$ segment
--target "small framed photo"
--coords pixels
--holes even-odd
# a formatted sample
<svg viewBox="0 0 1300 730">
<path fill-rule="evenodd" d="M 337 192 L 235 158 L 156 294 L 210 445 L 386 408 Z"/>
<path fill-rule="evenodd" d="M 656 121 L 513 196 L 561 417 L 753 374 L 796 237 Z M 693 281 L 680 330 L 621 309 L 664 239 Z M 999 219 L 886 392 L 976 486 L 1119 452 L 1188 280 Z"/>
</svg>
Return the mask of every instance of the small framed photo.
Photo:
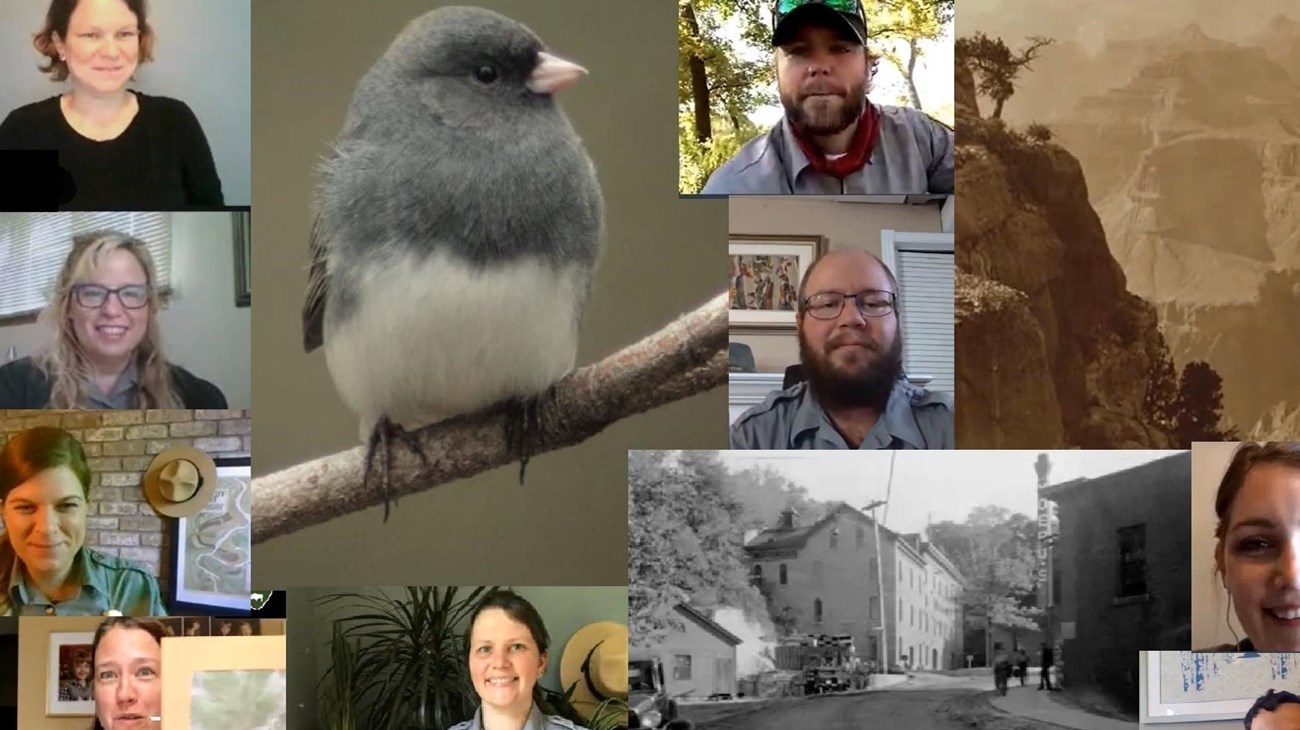
<svg viewBox="0 0 1300 730">
<path fill-rule="evenodd" d="M 210 617 L 204 616 L 192 616 L 188 617 L 170 617 L 157 619 L 163 624 L 168 636 L 184 637 L 205 636 L 210 636 Z"/>
<path fill-rule="evenodd" d="M 260 619 L 233 617 L 213 617 L 211 621 L 211 636 L 218 637 L 241 636 L 262 636 L 262 631 Z"/>
<path fill-rule="evenodd" d="M 1269 690 L 1284 688 L 1281 679 L 1300 670 L 1300 653 L 1203 653 L 1183 651 L 1150 651 L 1141 653 L 1144 682 L 1140 712 L 1140 723 L 1168 723 L 1225 720 L 1235 720 L 1239 723 L 1255 702 Z"/>
<path fill-rule="evenodd" d="M 775 236 L 731 234 L 729 238 L 729 255 L 730 265 L 728 282 L 729 322 L 732 326 L 767 328 L 794 328 L 798 309 L 797 292 L 803 276 L 814 261 L 826 252 L 827 242 L 824 236 L 807 236 L 785 235 Z"/>
<path fill-rule="evenodd" d="M 91 661 L 94 632 L 58 632 L 50 634 L 47 664 L 47 700 L 46 715 L 53 717 L 88 717 L 94 715 L 94 702 L 91 683 L 93 671 Z"/>
<path fill-rule="evenodd" d="M 250 613 L 251 581 L 251 461 L 249 457 L 215 458 L 218 484 L 210 503 L 194 516 L 170 521 L 170 564 L 172 572 L 169 607 L 173 614 L 237 615 Z"/>
</svg>

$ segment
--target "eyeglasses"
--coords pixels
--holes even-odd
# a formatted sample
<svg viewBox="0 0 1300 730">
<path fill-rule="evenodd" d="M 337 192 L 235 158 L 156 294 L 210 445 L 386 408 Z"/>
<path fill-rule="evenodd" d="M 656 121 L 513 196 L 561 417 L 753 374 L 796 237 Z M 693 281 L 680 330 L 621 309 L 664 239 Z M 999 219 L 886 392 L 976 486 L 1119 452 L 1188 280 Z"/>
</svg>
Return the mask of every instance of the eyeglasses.
<svg viewBox="0 0 1300 730">
<path fill-rule="evenodd" d="M 80 284 L 73 287 L 74 296 L 78 304 L 87 308 L 100 308 L 105 305 L 110 295 L 116 295 L 122 306 L 128 309 L 140 309 L 149 303 L 150 289 L 148 285 L 130 285 L 114 289 L 110 289 L 99 285 L 91 284 Z"/>
<path fill-rule="evenodd" d="M 863 10 L 860 0 L 778 0 L 776 11 L 778 15 L 783 16 L 802 6 L 813 4 L 820 4 L 842 13 L 854 14 L 863 17 Z"/>
<path fill-rule="evenodd" d="M 845 294 L 838 292 L 821 292 L 805 298 L 803 310 L 815 319 L 828 320 L 837 318 L 841 314 L 845 299 L 853 299 L 860 314 L 865 317 L 883 317 L 894 311 L 896 296 L 893 292 L 874 290 L 866 290 L 853 294 Z"/>
</svg>

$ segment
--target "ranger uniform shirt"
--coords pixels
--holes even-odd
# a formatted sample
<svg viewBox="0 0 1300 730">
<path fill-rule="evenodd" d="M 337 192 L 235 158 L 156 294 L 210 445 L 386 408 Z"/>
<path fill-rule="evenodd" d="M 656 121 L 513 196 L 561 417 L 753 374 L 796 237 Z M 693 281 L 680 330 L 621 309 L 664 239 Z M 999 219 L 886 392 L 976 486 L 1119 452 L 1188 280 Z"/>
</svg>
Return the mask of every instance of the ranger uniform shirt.
<svg viewBox="0 0 1300 730">
<path fill-rule="evenodd" d="M 954 189 L 954 135 L 952 130 L 920 111 L 905 107 L 875 105 L 879 115 L 880 133 L 867 164 L 841 180 L 817 171 L 799 146 L 784 117 L 771 130 L 746 143 L 734 157 L 716 170 L 702 189 L 703 194 L 952 194 Z"/>
<path fill-rule="evenodd" d="M 97 616 L 115 610 L 126 616 L 167 616 L 157 579 L 139 564 L 83 547 L 75 556 L 70 579 L 80 586 L 78 594 L 72 598 L 56 603 L 49 600 L 33 585 L 29 584 L 21 560 L 14 556 L 6 597 L 8 605 L 3 615 Z"/>
<path fill-rule="evenodd" d="M 527 721 L 521 730 L 587 730 L 581 727 L 562 717 L 543 714 L 534 703 Z M 476 710 L 474 716 L 469 720 L 452 726 L 449 730 L 483 730 L 481 722 L 481 708 Z"/>
<path fill-rule="evenodd" d="M 730 449 L 849 449 L 848 445 L 817 402 L 805 381 L 770 394 L 761 405 L 749 409 L 739 417 L 730 429 Z M 860 449 L 953 449 L 954 445 L 953 401 L 948 394 L 916 387 L 900 379 L 895 385 L 885 409 L 862 442 Z"/>
</svg>

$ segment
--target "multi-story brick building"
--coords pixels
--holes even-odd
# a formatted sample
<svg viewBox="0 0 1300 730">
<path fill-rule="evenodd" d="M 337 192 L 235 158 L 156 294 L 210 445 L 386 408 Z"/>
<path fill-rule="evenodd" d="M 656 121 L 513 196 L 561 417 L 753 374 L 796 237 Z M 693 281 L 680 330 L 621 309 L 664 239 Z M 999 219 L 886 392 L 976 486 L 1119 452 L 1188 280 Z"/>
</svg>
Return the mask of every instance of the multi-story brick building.
<svg viewBox="0 0 1300 730">
<path fill-rule="evenodd" d="M 918 534 L 901 535 L 881 526 L 879 532 L 869 516 L 843 503 L 812 524 L 800 526 L 797 513 L 787 508 L 778 524 L 746 539 L 745 549 L 753 578 L 771 596 L 777 625 L 792 634 L 852 635 L 860 657 L 916 669 L 941 669 L 961 667 L 960 575 L 945 556 Z"/>
</svg>

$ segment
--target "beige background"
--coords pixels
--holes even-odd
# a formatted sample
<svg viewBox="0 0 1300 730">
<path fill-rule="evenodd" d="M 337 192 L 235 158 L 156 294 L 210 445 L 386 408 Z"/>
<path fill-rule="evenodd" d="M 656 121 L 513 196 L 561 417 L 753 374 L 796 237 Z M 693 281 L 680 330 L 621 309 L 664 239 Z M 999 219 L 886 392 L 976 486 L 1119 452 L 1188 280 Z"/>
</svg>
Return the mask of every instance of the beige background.
<svg viewBox="0 0 1300 730">
<path fill-rule="evenodd" d="M 1217 523 L 1214 506 L 1218 485 L 1239 442 L 1217 443 L 1198 443 L 1192 444 L 1192 648 L 1200 649 L 1227 643 L 1235 643 L 1246 636 L 1233 611 L 1229 611 L 1228 596 L 1219 579 L 1214 575 L 1215 527 Z M 1231 630 L 1224 614 L 1230 612 Z M 1235 639 L 1232 630 L 1236 631 Z"/>
<path fill-rule="evenodd" d="M 630 448 L 725 448 L 725 387 L 619 423 L 584 443 L 531 461 L 526 486 L 518 485 L 518 466 L 509 466 L 400 501 L 386 526 L 379 507 L 261 545 L 255 549 L 255 584 L 279 587 L 357 583 L 384 585 L 479 583 L 486 576 L 503 583 L 625 583 L 627 578 L 626 451 Z M 552 49 L 586 66 L 591 74 L 558 96 L 595 163 L 606 203 L 607 248 L 583 322 L 578 365 L 588 364 L 652 332 L 725 290 L 726 201 L 677 199 L 676 117 L 663 111 L 676 105 L 676 11 L 672 4 L 641 2 L 538 3 L 533 0 L 485 0 L 482 4 L 528 24 Z M 338 400 L 321 352 L 303 354 L 300 314 L 305 289 L 311 194 L 318 180 L 314 171 L 340 129 L 354 85 L 409 20 L 439 3 L 411 0 L 364 4 L 346 0 L 278 0 L 254 5 L 254 198 L 253 237 L 257 242 L 254 271 L 259 311 L 252 333 L 258 364 L 253 385 L 259 434 L 254 457 L 255 476 L 357 445 L 357 421 Z"/>
<path fill-rule="evenodd" d="M 18 687 L 18 727 L 28 730 L 84 730 L 91 725 L 93 717 L 46 717 L 46 688 L 48 672 L 49 640 L 50 633 L 77 632 L 95 632 L 104 618 L 98 616 L 76 617 L 54 617 L 36 616 L 19 619 L 19 666 L 23 669 L 19 672 Z M 264 619 L 260 622 L 262 635 L 284 635 L 286 621 Z M 185 640 L 185 637 L 172 637 L 164 640 L 170 642 Z M 189 641 L 213 640 L 206 637 L 190 637 Z M 165 665 L 161 671 L 166 678 Z M 190 690 L 188 682 L 184 689 Z"/>
<path fill-rule="evenodd" d="M 738 196 L 731 199 L 728 212 L 729 231 L 733 234 L 750 234 L 821 235 L 826 237 L 828 249 L 863 248 L 877 256 L 881 256 L 881 231 L 889 229 L 909 232 L 936 233 L 945 231 L 943 209 L 938 204 L 920 205 L 878 203 L 840 202 L 836 198 Z M 794 330 L 732 328 L 730 341 L 749 345 L 753 351 L 757 372 L 783 372 L 790 365 L 798 362 L 798 342 Z"/>
<path fill-rule="evenodd" d="M 170 361 L 217 385 L 232 408 L 247 408 L 250 404 L 250 351 L 251 307 L 237 308 L 234 303 L 235 274 L 232 218 L 229 212 L 177 212 L 172 214 L 172 284 L 175 290 L 168 307 L 159 314 L 163 351 Z M 10 345 L 16 345 L 19 357 L 27 356 L 50 341 L 50 331 L 43 326 L 30 321 L 22 324 L 0 324 L 0 360 L 4 357 Z M 0 213 L 0 224 L 5 221 L 10 214 Z"/>
</svg>

